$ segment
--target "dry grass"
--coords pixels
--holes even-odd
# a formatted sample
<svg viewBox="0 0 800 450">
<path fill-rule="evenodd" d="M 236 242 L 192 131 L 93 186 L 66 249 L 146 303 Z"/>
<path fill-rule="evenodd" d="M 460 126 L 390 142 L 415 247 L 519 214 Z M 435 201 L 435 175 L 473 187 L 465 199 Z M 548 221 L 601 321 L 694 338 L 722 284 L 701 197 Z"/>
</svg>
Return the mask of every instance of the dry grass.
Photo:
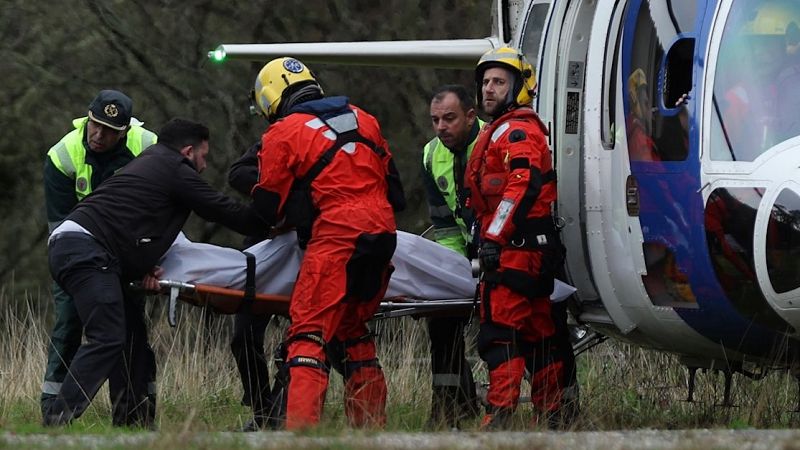
<svg viewBox="0 0 800 450">
<path fill-rule="evenodd" d="M 771 373 L 762 381 L 752 381 L 736 375 L 733 392 L 734 407 L 721 407 L 723 377 L 715 373 L 698 373 L 694 403 L 687 403 L 687 373 L 671 355 L 646 350 L 616 342 L 608 342 L 579 357 L 582 415 L 574 429 L 593 430 L 644 428 L 747 427 L 793 427 L 798 425 L 798 414 L 793 412 L 797 399 L 796 381 L 784 373 Z M 241 386 L 229 348 L 231 317 L 215 315 L 208 325 L 202 309 L 182 305 L 178 328 L 170 328 L 159 306 L 152 312 L 151 339 L 159 364 L 159 422 L 163 431 L 212 431 L 237 429 L 249 417 L 247 409 L 239 405 Z M 52 318 L 49 296 L 35 294 L 11 300 L 0 290 L 0 428 L 16 432 L 40 431 L 38 398 L 45 362 L 45 344 Z M 430 397 L 430 377 L 427 336 L 424 324 L 405 317 L 376 323 L 380 359 L 386 373 L 389 387 L 389 430 L 420 431 L 427 417 Z M 104 388 L 84 416 L 72 428 L 77 432 L 110 430 L 110 405 Z M 321 433 L 339 433 L 344 424 L 341 379 L 333 374 Z M 270 353 L 285 331 L 286 319 L 274 319 L 268 330 L 267 348 Z M 486 381 L 486 371 L 472 346 L 469 351 L 477 381 Z M 524 428 L 532 413 L 529 405 L 522 405 L 518 413 L 520 428 Z M 473 325 L 469 330 L 473 344 L 475 330 Z"/>
</svg>

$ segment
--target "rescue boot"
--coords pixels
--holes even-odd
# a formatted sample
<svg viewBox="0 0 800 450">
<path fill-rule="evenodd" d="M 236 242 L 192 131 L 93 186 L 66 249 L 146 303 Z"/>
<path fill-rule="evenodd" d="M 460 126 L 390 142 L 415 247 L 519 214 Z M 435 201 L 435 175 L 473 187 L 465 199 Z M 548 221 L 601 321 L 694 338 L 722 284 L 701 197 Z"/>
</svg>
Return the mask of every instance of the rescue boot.
<svg viewBox="0 0 800 450">
<path fill-rule="evenodd" d="M 560 404 L 557 408 L 541 414 L 542 415 L 535 415 L 532 422 L 532 428 L 538 428 L 544 426 L 551 430 L 566 430 L 571 428 L 577 419 L 579 412 L 579 404 L 577 396 L 577 385 L 566 387 L 562 392 L 562 396 Z"/>
<path fill-rule="evenodd" d="M 376 356 L 375 346 L 371 333 L 353 340 L 345 342 L 346 360 L 344 364 L 345 392 L 345 412 L 350 426 L 362 428 L 383 428 L 386 423 L 386 401 L 388 393 L 384 374 Z"/>
<path fill-rule="evenodd" d="M 485 431 L 500 431 L 509 429 L 511 425 L 511 421 L 513 414 L 513 409 L 507 408 L 493 407 L 489 406 L 486 413 L 481 421 L 480 430 Z"/>
</svg>

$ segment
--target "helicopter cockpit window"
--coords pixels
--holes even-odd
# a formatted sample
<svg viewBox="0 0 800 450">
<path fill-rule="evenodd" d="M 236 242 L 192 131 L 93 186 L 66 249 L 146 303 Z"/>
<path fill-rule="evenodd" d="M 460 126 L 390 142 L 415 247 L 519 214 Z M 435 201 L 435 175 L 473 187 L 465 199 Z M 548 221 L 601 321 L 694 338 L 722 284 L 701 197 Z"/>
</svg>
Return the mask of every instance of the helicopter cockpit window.
<svg viewBox="0 0 800 450">
<path fill-rule="evenodd" d="M 630 63 L 627 67 L 627 73 L 623 73 L 625 92 L 626 133 L 630 160 L 640 162 L 684 161 L 688 154 L 688 122 L 675 103 L 691 89 L 692 81 L 691 64 L 685 63 L 692 60 L 694 52 L 694 39 L 677 39 L 683 34 L 693 32 L 697 6 L 696 0 L 644 0 L 639 7 L 631 40 Z M 662 62 L 665 50 L 669 46 L 670 50 L 662 75 Z M 659 108 L 659 103 L 664 103 L 663 108 Z M 674 99 L 670 104 L 665 102 Z M 663 75 L 663 81 L 658 78 Z"/>
<path fill-rule="evenodd" d="M 718 55 L 714 85 L 714 109 L 716 113 L 712 125 L 711 158 L 717 160 L 752 161 L 775 145 L 800 134 L 800 3 L 796 0 L 735 0 L 732 5 L 723 33 Z"/>
<path fill-rule="evenodd" d="M 791 189 L 784 189 L 778 196 L 772 207 L 769 222 L 767 227 L 766 246 L 767 269 L 772 287 L 776 293 L 784 293 L 800 287 L 800 236 L 800 195 Z"/>
<path fill-rule="evenodd" d="M 543 2 L 532 6 L 530 11 L 527 22 L 525 26 L 521 48 L 528 60 L 535 65 L 538 63 L 541 40 L 543 34 L 545 23 L 550 6 L 550 2 Z"/>
<path fill-rule="evenodd" d="M 717 280 L 733 307 L 743 315 L 752 318 L 754 322 L 777 328 L 789 326 L 775 312 L 770 306 L 761 289 L 756 272 L 754 246 L 757 212 L 765 190 L 761 188 L 745 187 L 723 188 L 714 189 L 710 194 L 705 207 L 705 225 L 708 250 Z M 780 290 L 797 282 L 797 273 L 788 268 L 776 273 L 774 262 L 784 261 L 793 254 L 795 249 L 787 249 L 776 252 L 775 247 L 768 244 L 768 261 L 772 258 L 773 264 L 767 263 L 773 285 L 779 280 L 776 287 Z M 776 207 L 796 208 L 798 205 L 797 196 L 790 192 L 783 192 L 776 203 Z M 785 228 L 778 237 L 774 231 L 768 231 L 768 240 L 773 239 L 776 243 L 782 239 L 787 244 L 798 238 Z M 777 219 L 792 228 L 788 216 L 782 216 L 779 220 L 774 207 L 770 219 L 770 228 L 775 227 Z"/>
</svg>

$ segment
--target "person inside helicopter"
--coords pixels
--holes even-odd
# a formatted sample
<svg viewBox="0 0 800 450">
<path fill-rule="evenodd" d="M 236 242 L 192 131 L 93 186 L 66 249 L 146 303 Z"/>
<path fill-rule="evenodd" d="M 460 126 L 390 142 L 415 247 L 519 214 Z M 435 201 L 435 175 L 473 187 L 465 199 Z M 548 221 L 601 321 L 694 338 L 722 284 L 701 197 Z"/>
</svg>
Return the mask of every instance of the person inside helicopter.
<svg viewBox="0 0 800 450">
<path fill-rule="evenodd" d="M 720 117 L 725 141 L 730 151 L 729 159 L 737 161 L 751 161 L 790 136 L 797 110 L 798 97 L 792 94 L 800 91 L 798 80 L 789 69 L 795 58 L 788 57 L 800 41 L 800 5 L 790 0 L 776 0 L 765 2 L 751 2 L 747 7 L 735 9 L 726 26 L 719 54 L 716 79 L 715 96 L 719 103 Z"/>
</svg>

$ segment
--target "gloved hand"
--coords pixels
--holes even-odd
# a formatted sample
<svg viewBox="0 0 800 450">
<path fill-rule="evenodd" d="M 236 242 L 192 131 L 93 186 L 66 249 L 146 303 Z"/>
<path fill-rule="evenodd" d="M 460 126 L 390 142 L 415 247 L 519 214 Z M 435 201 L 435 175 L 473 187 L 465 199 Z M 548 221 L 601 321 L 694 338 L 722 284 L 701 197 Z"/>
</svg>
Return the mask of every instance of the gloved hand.
<svg viewBox="0 0 800 450">
<path fill-rule="evenodd" d="M 479 251 L 479 258 L 482 270 L 485 272 L 489 272 L 494 271 L 499 268 L 500 262 L 501 246 L 495 242 L 491 241 L 484 241 L 481 245 Z"/>
</svg>

